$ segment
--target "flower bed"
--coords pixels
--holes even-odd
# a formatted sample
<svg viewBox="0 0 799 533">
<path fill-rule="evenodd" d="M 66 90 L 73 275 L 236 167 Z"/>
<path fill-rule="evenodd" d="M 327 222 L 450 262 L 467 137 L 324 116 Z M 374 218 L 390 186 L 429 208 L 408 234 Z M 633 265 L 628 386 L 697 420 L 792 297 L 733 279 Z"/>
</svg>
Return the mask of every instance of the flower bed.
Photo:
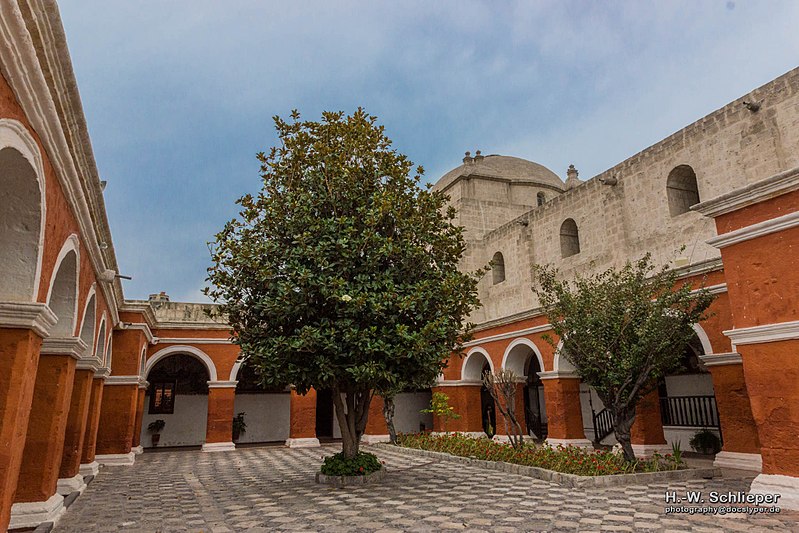
<svg viewBox="0 0 799 533">
<path fill-rule="evenodd" d="M 483 438 L 474 438 L 459 434 L 432 435 L 427 433 L 398 435 L 398 444 L 404 447 L 450 454 L 456 456 L 480 460 L 502 462 L 518 465 L 535 467 L 562 473 L 584 476 L 600 476 L 670 471 L 686 468 L 683 462 L 670 454 L 663 456 L 655 453 L 652 458 L 631 463 L 624 460 L 623 454 L 600 450 L 588 450 L 577 447 L 560 445 L 553 447 L 548 445 L 538 446 L 530 443 L 517 450 L 510 445 Z"/>
<path fill-rule="evenodd" d="M 324 462 L 320 469 L 322 474 L 328 476 L 361 476 L 368 475 L 381 469 L 382 465 L 378 458 L 374 454 L 363 452 L 359 452 L 356 457 L 349 459 L 345 458 L 343 453 L 338 453 L 331 456 L 325 457 Z"/>
</svg>

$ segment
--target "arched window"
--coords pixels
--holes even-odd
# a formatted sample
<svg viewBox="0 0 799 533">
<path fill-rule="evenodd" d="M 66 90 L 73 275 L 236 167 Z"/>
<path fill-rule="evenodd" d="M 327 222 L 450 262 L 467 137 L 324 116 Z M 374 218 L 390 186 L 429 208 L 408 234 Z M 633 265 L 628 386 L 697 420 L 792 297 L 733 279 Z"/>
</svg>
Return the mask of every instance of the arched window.
<svg viewBox="0 0 799 533">
<path fill-rule="evenodd" d="M 537 192 L 537 206 L 540 206 L 544 204 L 545 202 L 545 196 L 543 192 L 539 192 L 538 194 Z"/>
<path fill-rule="evenodd" d="M 505 269 L 504 260 L 503 256 L 501 252 L 496 252 L 493 257 L 491 261 L 493 284 L 495 285 L 504 281 L 505 279 Z"/>
<path fill-rule="evenodd" d="M 562 257 L 564 258 L 575 255 L 580 253 L 579 234 L 577 224 L 573 219 L 569 218 L 562 223 L 560 230 L 560 240 Z"/>
<path fill-rule="evenodd" d="M 693 169 L 687 165 L 679 165 L 672 170 L 667 179 L 667 193 L 670 215 L 673 217 L 688 212 L 691 206 L 696 204 L 700 201 L 697 183 L 696 175 Z"/>
</svg>

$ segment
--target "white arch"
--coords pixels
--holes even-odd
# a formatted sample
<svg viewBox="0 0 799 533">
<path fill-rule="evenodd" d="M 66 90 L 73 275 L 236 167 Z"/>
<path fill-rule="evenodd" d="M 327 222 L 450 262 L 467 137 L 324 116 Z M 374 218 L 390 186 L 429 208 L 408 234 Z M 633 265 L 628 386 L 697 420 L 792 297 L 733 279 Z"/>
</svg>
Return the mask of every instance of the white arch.
<svg viewBox="0 0 799 533">
<path fill-rule="evenodd" d="M 577 371 L 573 364 L 569 362 L 567 358 L 561 358 L 561 353 L 563 345 L 563 340 L 561 339 L 558 344 L 554 355 L 553 370 L 557 372 L 572 372 Z"/>
<path fill-rule="evenodd" d="M 209 381 L 218 381 L 217 372 L 214 362 L 206 353 L 192 346 L 184 345 L 174 345 L 162 349 L 154 354 L 147 362 L 145 366 L 145 379 L 156 363 L 172 354 L 182 353 L 194 356 L 202 362 L 207 368 L 209 375 Z"/>
<path fill-rule="evenodd" d="M 478 368 L 475 363 L 470 363 L 470 361 L 476 361 L 479 359 L 472 356 L 475 354 L 479 354 L 483 356 L 488 363 L 492 374 L 494 371 L 493 363 L 487 351 L 480 347 L 473 347 L 464 358 L 461 371 L 461 380 L 476 381 L 482 381 L 482 371 L 484 364 L 480 363 Z"/>
<path fill-rule="evenodd" d="M 231 370 L 229 377 L 229 381 L 236 381 L 238 378 L 238 374 L 242 365 L 247 358 L 246 356 L 240 356 L 235 362 Z"/>
<path fill-rule="evenodd" d="M 95 353 L 94 351 L 94 356 L 104 362 L 105 357 L 106 343 L 107 339 L 106 324 L 106 314 L 104 311 L 99 324 L 96 342 L 93 344 L 97 347 Z"/>
<path fill-rule="evenodd" d="M 542 355 L 537 347 L 531 340 L 522 337 L 513 340 L 507 347 L 503 356 L 501 368 L 513 371 L 516 376 L 521 377 L 526 376 L 526 364 L 529 357 L 520 358 L 514 357 L 509 362 L 509 357 L 514 349 L 519 346 L 525 346 L 531 349 L 538 361 L 540 371 L 544 371 L 544 367 Z"/>
<path fill-rule="evenodd" d="M 25 126 L 17 120 L 2 118 L 0 122 L 0 150 L 7 148 L 15 149 L 30 165 L 36 176 L 40 195 L 39 200 L 39 229 L 38 246 L 32 293 L 29 298 L 32 303 L 37 301 L 41 279 L 46 219 L 46 201 L 44 168 L 41 153 L 35 140 Z"/>
<path fill-rule="evenodd" d="M 90 288 L 87 294 L 81 319 L 81 324 L 78 333 L 79 337 L 86 343 L 87 347 L 84 354 L 91 357 L 94 352 L 94 348 L 96 332 L 96 311 L 97 307 L 96 300 L 96 282 Z M 90 311 L 91 311 L 91 324 L 86 324 L 86 318 Z M 91 310 L 90 305 L 92 305 Z"/>
<path fill-rule="evenodd" d="M 112 347 L 113 335 L 113 330 L 111 329 L 108 333 L 106 345 L 105 362 L 103 366 L 111 370 Z"/>
<path fill-rule="evenodd" d="M 80 255 L 79 242 L 77 234 L 73 233 L 64 242 L 55 262 L 46 299 L 47 304 L 50 305 L 51 300 L 57 279 L 60 272 L 60 268 L 63 262 L 69 253 L 74 252 L 75 256 L 75 265 L 74 294 L 72 298 L 72 303 L 71 322 L 68 329 L 68 335 L 75 335 L 78 316 L 78 302 L 80 282 Z M 60 327 L 61 333 L 66 328 Z"/>
<path fill-rule="evenodd" d="M 139 373 L 141 378 L 146 378 L 146 371 L 145 373 L 146 365 L 146 358 L 147 346 L 144 346 L 141 351 L 139 365 Z"/>
<path fill-rule="evenodd" d="M 693 328 L 702 345 L 703 350 L 705 355 L 710 355 L 714 353 L 713 349 L 708 336 L 704 329 L 697 323 L 692 325 Z"/>
</svg>

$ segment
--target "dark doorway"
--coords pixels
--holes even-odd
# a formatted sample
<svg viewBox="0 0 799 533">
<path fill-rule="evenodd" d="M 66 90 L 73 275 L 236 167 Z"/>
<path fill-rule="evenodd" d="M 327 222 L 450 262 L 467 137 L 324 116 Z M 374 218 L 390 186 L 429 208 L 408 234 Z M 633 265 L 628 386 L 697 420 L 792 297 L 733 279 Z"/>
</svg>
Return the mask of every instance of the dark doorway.
<svg viewBox="0 0 799 533">
<path fill-rule="evenodd" d="M 537 439 L 542 440 L 547 437 L 547 426 L 543 419 L 543 415 L 541 403 L 541 398 L 543 387 L 540 377 L 538 374 L 541 370 L 537 359 L 534 354 L 529 360 L 526 373 L 527 379 L 527 383 L 524 389 L 525 420 L 528 431 L 531 431 Z"/>
<path fill-rule="evenodd" d="M 493 399 L 490 393 L 486 387 L 482 385 L 481 390 L 481 411 L 482 415 L 483 429 L 487 436 L 491 438 L 496 434 L 496 410 Z M 481 375 L 484 375 L 491 372 L 491 369 L 487 361 L 484 365 Z"/>
<path fill-rule="evenodd" d="M 332 393 L 330 390 L 317 390 L 316 411 L 316 435 L 318 439 L 333 439 L 333 425 L 334 421 Z"/>
</svg>

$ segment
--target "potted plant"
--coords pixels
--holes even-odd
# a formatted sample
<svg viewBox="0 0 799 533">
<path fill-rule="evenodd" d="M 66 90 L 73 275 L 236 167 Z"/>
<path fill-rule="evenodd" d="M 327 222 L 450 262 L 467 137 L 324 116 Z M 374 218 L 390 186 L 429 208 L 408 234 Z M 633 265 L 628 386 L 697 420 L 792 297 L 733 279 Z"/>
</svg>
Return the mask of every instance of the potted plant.
<svg viewBox="0 0 799 533">
<path fill-rule="evenodd" d="M 244 419 L 246 412 L 240 412 L 233 418 L 232 429 L 232 439 L 234 443 L 238 441 L 242 433 L 246 432 L 246 424 Z"/>
<path fill-rule="evenodd" d="M 692 448 L 698 452 L 704 454 L 717 454 L 721 449 L 721 443 L 719 437 L 713 432 L 706 428 L 698 432 L 690 439 L 689 443 Z"/>
<path fill-rule="evenodd" d="M 160 432 L 164 429 L 165 425 L 165 421 L 162 419 L 158 419 L 151 422 L 148 426 L 148 430 L 151 434 L 152 447 L 156 447 L 160 440 Z"/>
</svg>

